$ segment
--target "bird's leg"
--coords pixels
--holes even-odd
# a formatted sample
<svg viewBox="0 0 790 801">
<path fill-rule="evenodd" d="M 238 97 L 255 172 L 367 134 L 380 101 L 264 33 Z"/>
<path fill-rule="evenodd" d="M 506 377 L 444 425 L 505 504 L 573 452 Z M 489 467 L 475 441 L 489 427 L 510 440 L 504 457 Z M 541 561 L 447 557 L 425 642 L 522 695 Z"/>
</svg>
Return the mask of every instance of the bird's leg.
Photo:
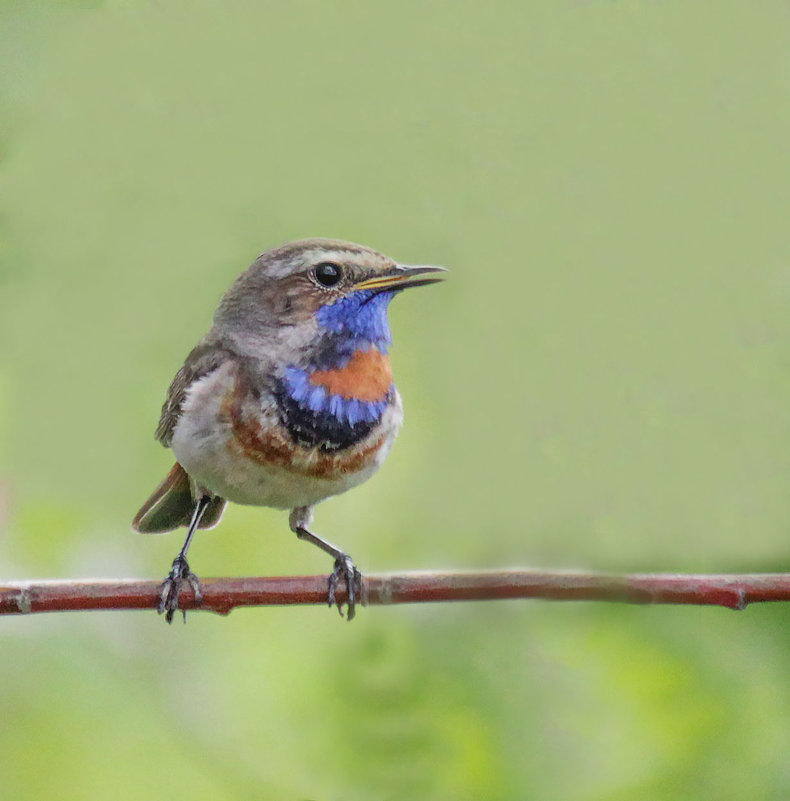
<svg viewBox="0 0 790 801">
<path fill-rule="evenodd" d="M 341 603 L 336 601 L 336 589 L 341 581 L 345 582 L 347 590 L 347 611 L 346 616 L 349 621 L 354 618 L 357 597 L 361 592 L 361 583 L 362 575 L 355 565 L 350 556 L 336 546 L 323 539 L 310 531 L 308 527 L 312 519 L 312 507 L 299 507 L 292 510 L 289 519 L 291 530 L 296 534 L 298 538 L 312 543 L 334 558 L 334 569 L 328 580 L 328 603 L 330 607 L 336 604 L 341 615 L 342 611 Z"/>
<path fill-rule="evenodd" d="M 159 614 L 165 614 L 166 622 L 171 623 L 175 612 L 178 608 L 178 602 L 183 582 L 187 581 L 193 589 L 196 604 L 200 604 L 202 600 L 202 595 L 199 581 L 196 575 L 190 570 L 186 555 L 194 534 L 200 523 L 201 519 L 211 500 L 211 495 L 203 494 L 198 499 L 189 525 L 185 541 L 177 556 L 173 561 L 171 570 L 162 585 L 158 610 Z M 186 620 L 186 611 L 182 610 L 185 622 Z"/>
</svg>

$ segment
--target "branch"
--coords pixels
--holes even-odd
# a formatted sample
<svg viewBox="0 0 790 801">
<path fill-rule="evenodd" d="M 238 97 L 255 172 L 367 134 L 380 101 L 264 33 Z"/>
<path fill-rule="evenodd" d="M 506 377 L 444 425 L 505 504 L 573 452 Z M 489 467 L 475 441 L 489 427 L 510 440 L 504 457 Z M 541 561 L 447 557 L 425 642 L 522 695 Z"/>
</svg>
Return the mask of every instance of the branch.
<svg viewBox="0 0 790 801">
<path fill-rule="evenodd" d="M 377 574 L 363 577 L 362 605 L 532 598 L 550 600 L 603 601 L 642 604 L 675 604 L 714 605 L 741 610 L 751 603 L 790 600 L 790 574 L 697 575 L 685 574 L 644 574 L 618 575 L 575 572 L 544 572 L 524 570 L 482 572 L 416 572 L 397 575 Z M 0 584 L 0 614 L 21 614 L 59 611 L 152 609 L 158 606 L 160 583 L 155 581 L 112 579 L 100 580 L 26 581 Z M 237 607 L 248 606 L 327 603 L 327 580 L 326 576 L 215 578 L 202 580 L 203 603 L 197 608 L 192 590 L 185 586 L 180 599 L 180 607 L 187 610 L 198 608 L 225 615 Z M 345 592 L 338 589 L 338 601 L 345 601 Z"/>
</svg>

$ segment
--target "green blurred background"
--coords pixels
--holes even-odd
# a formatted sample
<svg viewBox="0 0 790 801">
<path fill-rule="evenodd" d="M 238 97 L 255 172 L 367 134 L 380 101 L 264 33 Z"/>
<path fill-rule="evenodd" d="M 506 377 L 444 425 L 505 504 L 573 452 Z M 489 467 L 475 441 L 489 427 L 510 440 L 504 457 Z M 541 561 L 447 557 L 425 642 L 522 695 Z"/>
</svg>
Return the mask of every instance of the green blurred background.
<svg viewBox="0 0 790 801">
<path fill-rule="evenodd" d="M 0 573 L 6 578 L 164 575 L 182 538 L 133 536 L 129 519 L 172 462 L 151 437 L 168 383 L 233 278 L 262 250 L 303 235 L 359 240 L 403 260 L 451 266 L 450 281 L 393 304 L 394 369 L 406 406 L 406 425 L 384 470 L 370 483 L 319 508 L 316 529 L 344 545 L 366 571 L 503 566 L 685 571 L 790 569 L 790 155 L 790 9 L 786 2 L 296 2 L 3 3 L 0 12 Z M 727 610 L 513 602 L 366 609 L 351 626 L 323 608 L 269 608 L 190 616 L 188 625 L 167 627 L 154 613 L 91 613 L 4 619 L 0 626 L 0 798 L 6 799 L 400 799 L 784 799 L 790 796 L 790 614 L 786 606 Z M 290 535 L 284 513 L 236 507 L 193 548 L 192 565 L 200 575 L 317 573 L 328 560 Z"/>
</svg>

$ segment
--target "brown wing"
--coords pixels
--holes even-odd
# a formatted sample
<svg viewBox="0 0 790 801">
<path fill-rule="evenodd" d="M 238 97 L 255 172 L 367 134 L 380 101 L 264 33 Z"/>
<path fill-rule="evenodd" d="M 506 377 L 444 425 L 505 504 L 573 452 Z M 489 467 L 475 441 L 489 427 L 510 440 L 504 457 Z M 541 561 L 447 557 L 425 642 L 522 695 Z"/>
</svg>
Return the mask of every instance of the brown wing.
<svg viewBox="0 0 790 801">
<path fill-rule="evenodd" d="M 174 378 L 169 388 L 166 400 L 162 408 L 160 420 L 155 433 L 155 438 L 166 447 L 170 446 L 174 429 L 182 411 L 183 406 L 189 387 L 196 381 L 212 372 L 232 357 L 229 352 L 210 340 L 203 340 L 190 353 L 187 357 L 184 364 Z"/>
<path fill-rule="evenodd" d="M 195 504 L 189 478 L 180 464 L 176 463 L 166 477 L 136 514 L 132 524 L 133 529 L 141 533 L 160 533 L 170 531 L 181 526 L 188 526 L 195 509 Z M 225 498 L 217 497 L 212 498 L 201 519 L 199 529 L 211 528 L 219 522 L 226 504 Z"/>
</svg>

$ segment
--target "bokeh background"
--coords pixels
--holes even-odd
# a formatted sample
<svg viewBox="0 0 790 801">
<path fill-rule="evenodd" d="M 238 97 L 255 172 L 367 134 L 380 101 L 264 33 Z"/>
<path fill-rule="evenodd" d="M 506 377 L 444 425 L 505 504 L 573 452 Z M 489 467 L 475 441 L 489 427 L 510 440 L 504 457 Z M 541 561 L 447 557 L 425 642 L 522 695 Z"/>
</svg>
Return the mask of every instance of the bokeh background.
<svg viewBox="0 0 790 801">
<path fill-rule="evenodd" d="M 0 8 L 0 572 L 3 577 L 163 576 L 182 538 L 132 535 L 129 519 L 172 462 L 151 437 L 167 385 L 233 278 L 259 251 L 297 237 L 317 235 L 359 240 L 404 261 L 445 264 L 453 269 L 445 285 L 410 294 L 393 304 L 394 369 L 406 406 L 406 425 L 385 468 L 366 485 L 319 508 L 316 529 L 343 544 L 366 571 L 512 566 L 679 571 L 784 570 L 790 568 L 790 8 L 786 2 L 402 2 L 4 2 Z M 91 613 L 3 619 L 0 625 L 0 798 L 18 799 L 382 799 L 784 799 L 790 795 L 790 608 L 783 606 L 730 610 L 511 602 L 366 609 L 351 626 L 323 608 L 247 609 L 223 618 L 201 613 L 169 628 L 153 613 Z M 292 537 L 284 513 L 236 507 L 192 548 L 192 565 L 200 575 L 317 573 L 329 569 L 323 555 Z"/>
</svg>

